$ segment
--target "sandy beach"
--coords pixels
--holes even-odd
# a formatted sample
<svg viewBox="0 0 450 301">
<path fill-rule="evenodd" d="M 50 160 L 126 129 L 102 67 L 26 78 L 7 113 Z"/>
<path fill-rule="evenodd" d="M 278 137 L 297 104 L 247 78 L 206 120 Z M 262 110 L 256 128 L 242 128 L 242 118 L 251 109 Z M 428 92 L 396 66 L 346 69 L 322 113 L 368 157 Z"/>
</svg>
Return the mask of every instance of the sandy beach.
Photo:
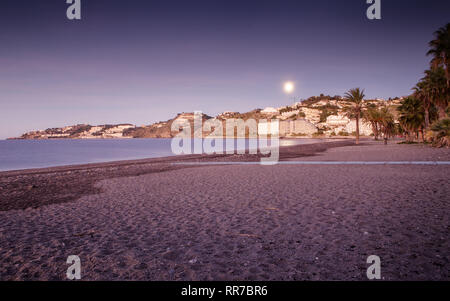
<svg viewBox="0 0 450 301">
<path fill-rule="evenodd" d="M 366 280 L 367 257 L 374 254 L 381 258 L 383 280 L 450 280 L 450 186 L 448 165 L 283 165 L 270 166 L 250 165 L 174 165 L 175 162 L 198 161 L 257 161 L 259 156 L 236 155 L 232 156 L 186 156 L 0 173 L 0 280 L 66 280 L 67 260 L 68 255 L 77 255 L 81 258 L 82 280 Z M 386 146 L 381 142 L 364 141 L 359 147 L 348 140 L 282 148 L 280 156 L 285 161 L 450 161 L 450 149 L 437 149 L 421 145 L 400 145 L 393 142 Z"/>
</svg>

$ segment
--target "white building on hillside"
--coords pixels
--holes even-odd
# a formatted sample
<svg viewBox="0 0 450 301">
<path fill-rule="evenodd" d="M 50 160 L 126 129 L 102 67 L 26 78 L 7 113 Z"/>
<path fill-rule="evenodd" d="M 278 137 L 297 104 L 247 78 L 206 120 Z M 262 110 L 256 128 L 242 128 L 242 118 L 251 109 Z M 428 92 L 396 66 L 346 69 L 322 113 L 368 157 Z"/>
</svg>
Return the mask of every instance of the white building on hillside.
<svg viewBox="0 0 450 301">
<path fill-rule="evenodd" d="M 272 107 L 269 107 L 265 108 L 265 109 L 261 111 L 261 113 L 266 114 L 271 114 L 278 113 L 278 110 Z"/>
</svg>

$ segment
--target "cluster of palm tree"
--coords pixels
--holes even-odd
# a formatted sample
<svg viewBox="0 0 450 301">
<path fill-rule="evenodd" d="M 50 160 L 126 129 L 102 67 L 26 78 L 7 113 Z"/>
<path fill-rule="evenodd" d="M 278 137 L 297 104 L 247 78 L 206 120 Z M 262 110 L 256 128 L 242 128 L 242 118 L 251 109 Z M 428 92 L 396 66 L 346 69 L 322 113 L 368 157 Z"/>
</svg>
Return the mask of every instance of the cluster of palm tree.
<svg viewBox="0 0 450 301">
<path fill-rule="evenodd" d="M 435 39 L 430 42 L 429 43 L 430 50 L 428 51 L 427 55 L 432 55 L 433 57 L 431 61 L 431 65 L 432 69 L 443 68 L 445 73 L 447 87 L 450 87 L 450 26 L 450 22 L 443 27 L 438 30 L 434 33 Z"/>
<path fill-rule="evenodd" d="M 396 127 L 394 115 L 392 114 L 386 106 L 380 108 L 374 105 L 369 104 L 363 112 L 363 117 L 367 122 L 371 124 L 372 130 L 373 131 L 375 140 L 378 140 L 380 136 L 387 138 L 391 137 L 397 132 Z"/>
<path fill-rule="evenodd" d="M 359 144 L 359 130 L 360 120 L 363 119 L 371 124 L 376 141 L 381 134 L 386 139 L 393 136 L 396 132 L 395 119 L 393 115 L 386 106 L 379 108 L 374 105 L 364 101 L 364 90 L 360 88 L 354 88 L 345 93 L 344 98 L 348 104 L 344 109 L 348 118 L 356 120 L 356 144 Z"/>
<path fill-rule="evenodd" d="M 419 135 L 420 133 L 423 141 L 423 136 L 425 121 L 425 116 L 424 103 L 418 98 L 411 96 L 404 99 L 401 104 L 397 109 L 400 115 L 399 118 L 399 123 L 403 133 L 404 133 L 408 142 L 412 142 L 415 140 L 419 140 Z"/>
<path fill-rule="evenodd" d="M 408 141 L 419 139 L 419 133 L 421 133 L 422 140 L 426 139 L 423 132 L 427 132 L 427 139 L 439 146 L 448 145 L 448 138 L 442 139 L 442 133 L 447 131 L 442 131 L 442 127 L 448 126 L 448 121 L 446 121 L 449 117 L 448 113 L 450 94 L 450 23 L 435 32 L 435 39 L 429 43 L 430 49 L 427 54 L 433 56 L 430 65 L 430 69 L 425 71 L 425 75 L 417 84 L 413 89 L 414 93 L 409 97 L 405 98 L 398 110 L 400 115 L 399 120 L 402 129 L 406 136 Z M 435 128 L 440 128 L 439 133 L 433 133 Z"/>
<path fill-rule="evenodd" d="M 397 109 L 399 115 L 397 124 L 393 115 L 387 107 L 378 108 L 364 101 L 364 90 L 357 88 L 349 90 L 344 97 L 348 105 L 344 108 L 348 117 L 356 120 L 356 144 L 359 144 L 359 127 L 361 118 L 370 123 L 376 140 L 382 135 L 386 139 L 398 133 L 405 134 L 407 141 L 421 140 L 425 141 L 426 137 L 434 144 L 438 146 L 450 146 L 450 119 L 449 115 L 450 85 L 450 23 L 435 32 L 435 39 L 429 43 L 430 49 L 427 54 L 433 56 L 430 65 L 430 69 L 425 71 L 425 75 L 413 89 L 414 93 L 402 101 L 401 105 Z"/>
</svg>

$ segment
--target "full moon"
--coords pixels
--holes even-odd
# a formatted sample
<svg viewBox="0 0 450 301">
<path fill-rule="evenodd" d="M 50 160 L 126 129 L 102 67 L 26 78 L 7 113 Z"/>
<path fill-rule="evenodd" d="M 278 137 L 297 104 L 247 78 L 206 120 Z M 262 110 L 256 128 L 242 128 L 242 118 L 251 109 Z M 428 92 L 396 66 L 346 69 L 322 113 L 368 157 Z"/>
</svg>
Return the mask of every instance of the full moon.
<svg viewBox="0 0 450 301">
<path fill-rule="evenodd" d="M 287 93 L 292 93 L 294 90 L 294 84 L 291 82 L 286 82 L 284 85 L 284 91 Z"/>
</svg>

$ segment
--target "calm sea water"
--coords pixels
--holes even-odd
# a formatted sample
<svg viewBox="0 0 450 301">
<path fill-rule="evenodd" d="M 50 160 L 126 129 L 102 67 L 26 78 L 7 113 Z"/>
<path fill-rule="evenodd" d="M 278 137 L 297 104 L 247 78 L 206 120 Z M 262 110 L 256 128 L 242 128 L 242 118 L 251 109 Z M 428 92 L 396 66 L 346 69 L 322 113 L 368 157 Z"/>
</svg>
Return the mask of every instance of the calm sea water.
<svg viewBox="0 0 450 301">
<path fill-rule="evenodd" d="M 172 156 L 171 145 L 171 139 L 106 139 L 72 140 L 60 139 L 62 140 L 0 140 L 0 171 L 1 171 L 60 166 L 67 165 L 93 163 L 138 159 Z M 284 145 L 307 144 L 322 141 L 318 139 L 281 139 L 280 145 Z M 248 145 L 248 138 L 245 143 Z"/>
</svg>

